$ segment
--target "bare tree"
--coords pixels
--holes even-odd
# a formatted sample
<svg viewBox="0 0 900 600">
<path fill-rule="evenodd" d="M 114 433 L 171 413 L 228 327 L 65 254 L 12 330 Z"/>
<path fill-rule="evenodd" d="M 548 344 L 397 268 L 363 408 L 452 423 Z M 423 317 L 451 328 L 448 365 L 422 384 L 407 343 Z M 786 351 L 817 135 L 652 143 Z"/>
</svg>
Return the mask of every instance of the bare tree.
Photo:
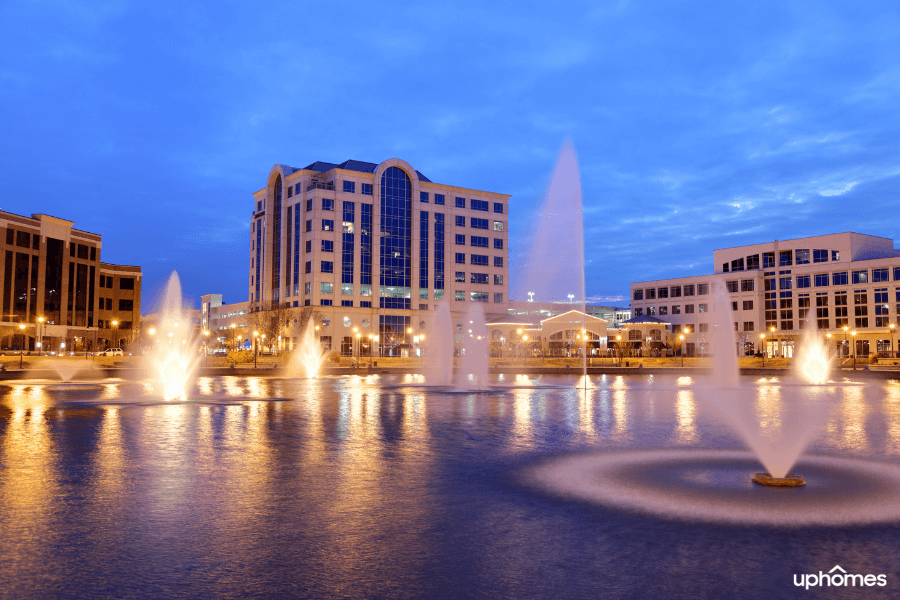
<svg viewBox="0 0 900 600">
<path fill-rule="evenodd" d="M 256 303 L 251 305 L 248 315 L 249 324 L 252 329 L 247 335 L 252 336 L 254 331 L 258 333 L 261 339 L 265 335 L 264 345 L 270 347 L 277 344 L 278 336 L 301 336 L 308 324 L 315 326 L 320 324 L 321 316 L 313 307 L 293 307 L 286 303 Z"/>
</svg>

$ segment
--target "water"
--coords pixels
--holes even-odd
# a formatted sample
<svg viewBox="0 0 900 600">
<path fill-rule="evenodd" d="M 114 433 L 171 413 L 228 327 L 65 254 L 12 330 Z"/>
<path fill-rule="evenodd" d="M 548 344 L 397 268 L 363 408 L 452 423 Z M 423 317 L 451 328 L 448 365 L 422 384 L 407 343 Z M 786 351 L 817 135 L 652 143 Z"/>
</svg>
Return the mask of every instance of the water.
<svg viewBox="0 0 900 600">
<path fill-rule="evenodd" d="M 326 355 L 316 334 L 315 325 L 311 318 L 305 328 L 301 338 L 300 347 L 293 355 L 293 362 L 291 365 L 291 371 L 302 377 L 311 378 L 316 378 L 326 357 Z"/>
<path fill-rule="evenodd" d="M 159 398 L 169 401 L 186 399 L 189 387 L 192 383 L 200 361 L 200 340 L 194 328 L 188 311 L 184 309 L 181 284 L 177 272 L 173 271 L 168 280 L 156 309 L 159 317 L 156 327 L 151 330 L 151 338 L 146 369 L 154 384 Z"/>
<path fill-rule="evenodd" d="M 461 351 L 458 368 L 454 378 L 454 385 L 457 390 L 470 390 L 485 389 L 489 386 L 488 377 L 488 335 L 481 303 L 468 303 L 462 323 L 462 340 Z"/>
<path fill-rule="evenodd" d="M 293 380 L 228 377 L 196 379 L 185 402 L 160 402 L 151 383 L 100 380 L 99 390 L 58 392 L 41 382 L 9 383 L 0 387 L 0 564 L 4 577 L 1 596 L 18 598 L 243 597 L 624 598 L 796 598 L 793 574 L 826 572 L 838 563 L 850 573 L 888 573 L 888 593 L 897 594 L 898 522 L 864 525 L 865 507 L 848 509 L 843 525 L 793 527 L 714 520 L 570 497 L 531 482 L 535 469 L 568 458 L 638 455 L 634 470 L 646 479 L 623 479 L 651 500 L 687 510 L 708 491 L 745 497 L 759 492 L 746 476 L 759 468 L 733 430 L 703 408 L 696 379 L 672 376 L 592 377 L 587 393 L 574 387 L 579 379 L 543 376 L 541 388 L 528 387 L 526 377 L 493 377 L 491 384 L 509 388 L 488 393 L 446 394 L 414 385 L 415 377 L 370 376 Z M 852 488 L 834 489 L 829 480 L 862 477 L 840 461 L 859 461 L 876 469 L 900 467 L 900 382 L 835 381 L 836 406 L 806 450 L 808 488 L 786 492 L 830 492 L 813 510 L 840 514 L 844 502 L 859 496 Z M 775 423 L 800 401 L 788 379 L 743 380 L 760 423 Z M 871 598 L 873 590 L 862 588 L 837 597 Z M 706 455 L 691 463 L 677 462 L 693 451 Z M 891 488 L 890 477 L 865 480 Z M 881 503 L 897 505 L 896 496 Z"/>
<path fill-rule="evenodd" d="M 431 321 L 423 350 L 423 373 L 426 381 L 429 385 L 446 386 L 452 384 L 454 360 L 454 339 L 448 302 L 444 301 L 438 303 L 431 317 Z"/>
</svg>

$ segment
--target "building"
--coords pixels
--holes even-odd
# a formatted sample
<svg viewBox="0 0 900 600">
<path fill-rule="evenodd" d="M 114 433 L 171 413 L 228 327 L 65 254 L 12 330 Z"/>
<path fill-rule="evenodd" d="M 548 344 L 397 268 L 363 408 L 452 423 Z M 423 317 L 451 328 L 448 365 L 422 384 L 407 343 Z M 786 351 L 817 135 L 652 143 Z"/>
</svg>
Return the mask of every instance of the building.
<svg viewBox="0 0 900 600">
<path fill-rule="evenodd" d="M 672 339 L 684 334 L 687 354 L 701 350 L 710 326 L 717 285 L 721 285 L 726 310 L 730 309 L 740 351 L 747 353 L 765 351 L 768 356 L 792 357 L 795 340 L 805 330 L 815 329 L 833 344 L 840 356 L 896 352 L 894 331 L 900 311 L 900 255 L 891 239 L 847 232 L 842 233 L 714 250 L 714 272 L 709 275 L 631 283 L 632 314 L 654 316 L 671 323 L 666 334 Z"/>
<path fill-rule="evenodd" d="M 348 160 L 339 164 L 316 162 L 301 169 L 279 164 L 271 168 L 265 187 L 255 193 L 251 224 L 248 301 L 250 312 L 285 306 L 317 313 L 322 342 L 344 352 L 356 334 L 365 338 L 379 336 L 382 356 L 407 349 L 412 339 L 426 324 L 437 303 L 446 300 L 457 319 L 470 302 L 482 303 L 486 316 L 506 315 L 508 308 L 508 195 L 435 183 L 400 159 L 390 159 L 379 164 Z M 289 332 L 280 347 L 290 348 L 299 333 Z"/>
<path fill-rule="evenodd" d="M 69 351 L 89 351 L 111 347 L 127 349 L 140 322 L 141 272 L 140 267 L 115 265 L 101 261 L 102 236 L 74 229 L 74 222 L 38 213 L 28 217 L 0 211 L 0 226 L 6 230 L 0 237 L 3 260 L 0 264 L 0 276 L 3 282 L 1 346 L 50 352 Z"/>
<path fill-rule="evenodd" d="M 515 300 L 510 300 L 508 312 L 509 316 L 543 319 L 547 317 L 562 314 L 581 307 L 579 304 L 560 302 L 538 302 Z M 590 304 L 585 304 L 584 309 L 587 314 L 604 320 L 612 327 L 618 328 L 623 322 L 631 318 L 631 309 L 627 307 L 618 307 Z"/>
</svg>

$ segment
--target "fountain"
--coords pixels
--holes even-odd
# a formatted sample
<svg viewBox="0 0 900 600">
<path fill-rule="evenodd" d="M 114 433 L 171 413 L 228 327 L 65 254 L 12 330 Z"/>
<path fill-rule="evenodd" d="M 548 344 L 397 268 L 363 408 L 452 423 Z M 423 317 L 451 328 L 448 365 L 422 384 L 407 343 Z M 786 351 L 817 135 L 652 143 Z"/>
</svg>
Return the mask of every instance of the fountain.
<svg viewBox="0 0 900 600">
<path fill-rule="evenodd" d="M 154 339 L 155 343 L 150 353 L 151 374 L 158 392 L 164 401 L 180 400 L 184 402 L 187 398 L 187 388 L 193 381 L 200 359 L 199 340 L 194 331 L 190 315 L 183 309 L 181 286 L 177 272 L 173 271 L 167 283 L 157 309 L 159 320 L 155 329 Z"/>
<path fill-rule="evenodd" d="M 429 335 L 426 339 L 423 366 L 423 374 L 428 385 L 437 386 L 448 386 L 452 383 L 454 359 L 453 355 L 454 343 L 454 337 L 449 308 L 447 301 L 441 301 L 437 305 L 433 315 Z"/>
<path fill-rule="evenodd" d="M 454 384 L 458 390 L 487 389 L 489 379 L 488 374 L 488 346 L 487 331 L 482 306 L 478 303 L 470 303 L 467 307 L 463 321 L 462 342 L 459 364 Z"/>
<path fill-rule="evenodd" d="M 302 373 L 307 378 L 316 378 L 326 357 L 326 353 L 324 352 L 315 332 L 315 327 L 312 320 L 310 320 L 304 330 L 301 341 L 299 351 L 295 353 L 293 371 Z"/>
</svg>

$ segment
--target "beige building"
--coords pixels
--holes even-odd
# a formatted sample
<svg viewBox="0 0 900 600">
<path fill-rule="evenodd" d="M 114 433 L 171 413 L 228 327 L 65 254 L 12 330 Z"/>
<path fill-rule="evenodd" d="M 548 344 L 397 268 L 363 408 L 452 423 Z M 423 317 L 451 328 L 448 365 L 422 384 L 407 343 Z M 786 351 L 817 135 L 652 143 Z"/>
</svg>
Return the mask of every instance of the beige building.
<svg viewBox="0 0 900 600">
<path fill-rule="evenodd" d="M 379 337 L 381 347 L 376 354 L 391 355 L 395 350 L 407 352 L 415 336 L 425 328 L 438 302 L 449 301 L 453 317 L 459 320 L 470 302 L 481 303 L 488 318 L 508 313 L 508 223 L 509 195 L 435 183 L 401 159 L 391 159 L 378 164 L 351 160 L 338 164 L 317 162 L 300 169 L 278 164 L 270 170 L 265 187 L 255 193 L 249 249 L 248 308 L 250 312 L 278 305 L 307 310 L 316 314 L 323 343 L 343 352 L 360 338 Z M 296 331 L 285 331 L 280 347 L 289 349 L 300 334 Z"/>
<path fill-rule="evenodd" d="M 672 338 L 685 334 L 687 354 L 702 351 L 710 325 L 717 284 L 722 286 L 725 307 L 730 310 L 740 352 L 748 353 L 765 351 L 768 356 L 792 356 L 798 336 L 806 329 L 815 329 L 833 344 L 841 356 L 896 353 L 895 329 L 900 311 L 900 255 L 890 239 L 848 232 L 714 250 L 714 272 L 708 275 L 631 283 L 632 311 L 636 317 L 643 315 L 654 316 L 671 323 L 665 335 Z"/>
<path fill-rule="evenodd" d="M 0 236 L 2 295 L 2 348 L 14 347 L 48 352 L 71 351 L 90 351 L 115 346 L 127 349 L 140 320 L 141 271 L 139 267 L 115 265 L 101 262 L 101 235 L 74 229 L 74 222 L 42 214 L 26 217 L 0 211 L 0 226 L 6 230 Z"/>
</svg>

